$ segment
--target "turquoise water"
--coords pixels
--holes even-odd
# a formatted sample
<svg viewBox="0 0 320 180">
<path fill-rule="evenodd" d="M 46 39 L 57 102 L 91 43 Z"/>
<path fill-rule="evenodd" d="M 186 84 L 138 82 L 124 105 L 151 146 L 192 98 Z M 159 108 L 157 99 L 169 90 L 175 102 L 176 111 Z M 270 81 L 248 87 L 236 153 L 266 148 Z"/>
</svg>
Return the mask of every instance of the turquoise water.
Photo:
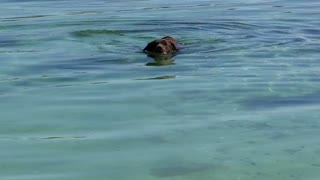
<svg viewBox="0 0 320 180">
<path fill-rule="evenodd" d="M 199 0 L 177 1 L 161 0 L 76 0 L 65 1 L 33 0 L 2 0 L 0 17 L 0 179 L 9 180 L 71 180 L 104 179 L 111 180 L 309 180 L 318 180 L 320 176 L 320 130 L 320 67 L 320 20 L 320 1 L 277 0 L 219 1 Z M 183 49 L 173 58 L 174 64 L 166 66 L 145 66 L 153 60 L 140 51 L 149 41 L 168 35 L 175 37 L 182 43 Z"/>
</svg>

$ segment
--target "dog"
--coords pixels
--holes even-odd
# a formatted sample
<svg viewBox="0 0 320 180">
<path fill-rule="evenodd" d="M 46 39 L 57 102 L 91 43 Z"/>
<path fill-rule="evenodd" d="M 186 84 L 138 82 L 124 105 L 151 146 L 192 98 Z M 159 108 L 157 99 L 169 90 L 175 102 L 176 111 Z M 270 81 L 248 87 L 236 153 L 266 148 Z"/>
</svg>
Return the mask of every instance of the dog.
<svg viewBox="0 0 320 180">
<path fill-rule="evenodd" d="M 175 39 L 169 36 L 166 36 L 160 39 L 155 40 L 149 43 L 148 44 L 143 50 L 145 52 L 149 53 L 149 56 L 154 57 L 152 56 L 159 55 L 165 55 L 172 54 L 178 50 L 177 47 L 178 41 Z"/>
</svg>

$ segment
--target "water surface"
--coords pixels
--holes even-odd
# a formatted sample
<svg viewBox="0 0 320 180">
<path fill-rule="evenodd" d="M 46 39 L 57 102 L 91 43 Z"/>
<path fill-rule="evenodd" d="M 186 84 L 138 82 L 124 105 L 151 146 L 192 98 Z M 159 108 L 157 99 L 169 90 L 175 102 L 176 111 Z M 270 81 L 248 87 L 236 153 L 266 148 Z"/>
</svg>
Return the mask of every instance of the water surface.
<svg viewBox="0 0 320 180">
<path fill-rule="evenodd" d="M 62 179 L 158 180 L 162 179 L 179 180 L 244 180 L 318 180 L 320 176 L 320 143 L 317 139 L 319 135 L 320 120 L 320 72 L 319 67 L 320 23 L 319 19 L 320 5 L 319 1 L 275 0 L 224 1 L 195 0 L 177 2 L 162 0 L 112 0 L 72 1 L 2 0 L 0 15 L 0 160 L 0 179 L 13 180 Z M 183 44 L 183 49 L 173 58 L 174 64 L 166 66 L 146 66 L 154 61 L 141 51 L 149 41 L 168 35 L 175 37 Z"/>
</svg>

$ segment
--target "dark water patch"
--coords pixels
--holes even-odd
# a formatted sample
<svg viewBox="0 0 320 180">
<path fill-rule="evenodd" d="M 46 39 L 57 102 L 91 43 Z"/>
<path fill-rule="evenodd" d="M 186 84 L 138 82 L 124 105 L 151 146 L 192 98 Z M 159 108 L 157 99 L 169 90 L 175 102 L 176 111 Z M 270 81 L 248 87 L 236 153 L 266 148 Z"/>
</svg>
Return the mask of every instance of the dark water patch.
<svg viewBox="0 0 320 180">
<path fill-rule="evenodd" d="M 37 78 L 20 78 L 17 80 L 11 81 L 7 83 L 9 83 L 13 86 L 23 87 L 25 88 L 36 87 L 53 86 L 57 86 L 63 84 L 72 84 L 79 81 L 79 78 L 77 77 L 42 77 L 44 76 Z"/>
<path fill-rule="evenodd" d="M 309 105 L 320 104 L 320 92 L 315 92 L 317 93 L 305 94 L 307 95 L 293 96 L 286 96 L 288 97 L 280 96 L 266 96 L 262 97 L 250 98 L 246 100 L 240 101 L 240 103 L 243 107 L 257 110 L 279 108 L 283 107 L 298 106 Z"/>
<path fill-rule="evenodd" d="M 268 34 L 269 33 L 274 35 L 278 34 L 283 35 L 288 35 L 289 32 L 288 31 L 278 30 L 272 30 L 265 32 Z"/>
<path fill-rule="evenodd" d="M 314 163 L 312 164 L 311 165 L 311 166 L 320 168 L 320 163 Z"/>
<path fill-rule="evenodd" d="M 182 176 L 191 174 L 195 173 L 199 173 L 213 169 L 213 165 L 204 163 L 182 163 L 180 164 L 169 164 L 166 166 L 155 168 L 150 169 L 150 174 L 157 177 L 163 177 L 161 178 L 167 177 Z"/>
<path fill-rule="evenodd" d="M 281 131 L 275 131 L 271 133 L 268 137 L 269 139 L 273 141 L 278 140 L 282 140 L 286 138 L 290 137 L 293 135 L 286 133 L 284 133 L 282 129 Z"/>
<path fill-rule="evenodd" d="M 98 85 L 106 84 L 109 82 L 105 81 L 100 81 L 98 82 L 83 82 L 75 83 L 77 82 L 70 83 L 64 84 L 66 83 L 56 83 L 52 85 L 53 84 L 48 84 L 45 86 L 43 87 L 48 88 L 63 88 L 68 87 L 83 86 Z M 39 87 L 41 87 L 40 85 Z"/>
<path fill-rule="evenodd" d="M 164 9 L 168 9 L 172 8 L 168 6 L 165 6 L 161 7 L 144 7 L 143 10 L 154 10 Z"/>
<path fill-rule="evenodd" d="M 42 138 L 40 139 L 49 140 L 59 140 L 74 139 L 82 139 L 87 137 L 85 136 L 51 136 L 49 137 Z"/>
<path fill-rule="evenodd" d="M 97 35 L 116 35 L 123 36 L 124 34 L 119 31 L 115 30 L 83 30 L 79 31 L 76 31 L 72 33 L 74 35 L 79 37 L 83 37 Z"/>
<path fill-rule="evenodd" d="M 302 31 L 303 33 L 309 35 L 313 35 L 310 37 L 316 36 L 314 37 L 319 37 L 320 35 L 320 29 L 303 29 Z"/>
<path fill-rule="evenodd" d="M 31 16 L 20 16 L 16 17 L 4 18 L 0 18 L 0 21 L 14 21 L 26 19 L 33 19 L 37 18 L 50 17 L 55 15 L 33 15 Z"/>
<path fill-rule="evenodd" d="M 121 58 L 122 57 L 118 58 L 117 57 L 108 59 L 108 55 L 104 56 L 90 57 L 85 58 L 65 59 L 58 60 L 34 65 L 27 66 L 23 67 L 23 71 L 20 72 L 29 72 L 47 74 L 54 70 L 71 70 L 68 72 L 75 70 L 80 71 L 97 70 L 105 68 L 108 68 L 107 65 L 114 65 L 125 64 L 138 63 L 136 62 L 140 60 L 139 59 L 135 59 Z"/>
<path fill-rule="evenodd" d="M 123 58 L 107 59 L 103 58 L 105 59 L 98 60 L 96 61 L 92 61 L 92 63 L 105 64 L 120 64 L 118 65 L 125 64 L 130 64 L 134 63 L 141 62 L 138 58 L 136 59 Z"/>
<path fill-rule="evenodd" d="M 159 76 L 157 77 L 148 78 L 136 79 L 137 80 L 164 80 L 173 79 L 177 76 Z"/>
<path fill-rule="evenodd" d="M 30 53 L 41 52 L 44 50 L 23 50 L 9 51 L 11 50 L 7 51 L 1 51 L 0 49 L 0 53 L 6 54 L 10 54 L 25 53 Z"/>
<path fill-rule="evenodd" d="M 304 42 L 308 41 L 304 38 L 294 38 L 290 40 L 293 42 Z"/>
<path fill-rule="evenodd" d="M 215 123 L 214 125 L 211 125 L 207 128 L 210 129 L 219 129 L 223 128 L 227 129 L 232 128 L 240 129 L 244 129 L 249 130 L 247 129 L 262 130 L 274 130 L 277 128 L 268 122 L 264 121 L 260 121 L 256 122 L 257 121 L 238 120 L 234 119 L 230 119 L 230 120 L 223 121 Z"/>
<path fill-rule="evenodd" d="M 0 37 L 0 47 L 14 47 L 20 45 L 20 41 L 11 39 L 11 40 L 3 38 L 4 37 Z"/>
<path fill-rule="evenodd" d="M 263 27 L 255 24 L 251 24 L 240 22 L 229 21 L 222 23 L 218 23 L 214 24 L 214 26 L 235 30 L 235 29 L 248 30 L 255 30 L 259 28 L 261 28 Z"/>
<path fill-rule="evenodd" d="M 49 83 L 60 82 L 75 82 L 80 79 L 77 77 L 62 77 L 46 76 L 42 76 L 41 78 L 29 79 L 29 81 L 31 81 L 36 82 L 34 81 L 41 82 Z"/>
<path fill-rule="evenodd" d="M 245 34 L 244 39 L 248 39 L 257 38 L 259 36 L 255 35 L 249 34 L 251 35 L 246 35 Z"/>
<path fill-rule="evenodd" d="M 300 152 L 304 149 L 304 146 L 299 146 L 301 147 L 289 148 L 283 150 L 284 152 L 289 154 L 292 155 L 293 155 Z"/>
<path fill-rule="evenodd" d="M 96 85 L 109 83 L 105 81 L 101 81 L 99 82 L 92 82 L 89 84 Z"/>
<path fill-rule="evenodd" d="M 20 80 L 20 78 L 18 77 L 8 77 L 4 78 L 2 78 L 1 77 L 0 82 L 8 82 Z"/>
<path fill-rule="evenodd" d="M 251 122 L 253 123 L 249 125 L 249 128 L 258 129 L 258 130 L 265 129 L 274 129 L 274 128 L 270 123 L 264 122 Z"/>
<path fill-rule="evenodd" d="M 242 22 L 230 21 L 213 21 L 215 22 L 207 21 L 185 21 L 165 20 L 146 20 L 148 21 L 134 23 L 136 24 L 134 25 L 143 26 L 155 26 L 166 27 L 166 28 L 174 26 L 176 28 L 183 28 L 181 27 L 189 28 L 196 27 L 207 28 L 212 30 L 225 29 L 230 30 L 241 29 L 246 30 L 253 29 L 262 28 L 262 26 L 255 24 L 251 24 Z"/>
<path fill-rule="evenodd" d="M 149 62 L 144 65 L 149 66 L 162 66 L 175 65 L 172 60 L 160 60 L 162 61 L 157 60 L 159 61 Z"/>
<path fill-rule="evenodd" d="M 9 36 L 0 36 L 0 46 L 6 47 L 10 47 L 25 46 L 29 46 L 37 44 L 35 43 L 40 43 L 33 37 L 28 39 L 26 38 L 18 37 L 15 35 L 11 35 Z M 52 38 L 45 37 L 45 40 L 51 40 Z"/>
<path fill-rule="evenodd" d="M 73 73 L 72 75 L 66 76 L 43 75 L 39 77 L 29 78 L 20 78 L 16 80 L 8 82 L 6 83 L 10 83 L 13 86 L 17 86 L 27 88 L 54 88 L 78 86 L 99 85 L 109 83 L 106 81 L 98 81 L 86 74 Z"/>
<path fill-rule="evenodd" d="M 168 141 L 164 136 L 160 135 L 147 134 L 139 136 L 132 135 L 134 136 L 129 136 L 118 138 L 116 138 L 110 139 L 110 143 L 112 143 L 119 147 L 123 147 L 122 148 L 129 146 L 128 145 L 132 146 L 130 145 L 136 146 L 141 143 L 146 143 L 156 145 L 164 144 L 165 143 L 169 143 L 169 139 Z"/>
<path fill-rule="evenodd" d="M 308 46 L 310 47 L 306 46 L 302 46 L 299 48 L 292 48 L 292 53 L 295 53 L 301 55 L 308 55 L 315 54 L 319 54 L 319 49 L 320 48 L 316 47 L 311 46 L 313 47 Z"/>
<path fill-rule="evenodd" d="M 101 20 L 72 20 L 72 21 L 67 19 L 63 21 L 55 21 L 57 22 L 51 21 L 44 21 L 36 22 L 30 21 L 32 22 L 26 22 L 22 21 L 21 23 L 13 23 L 9 25 L 4 26 L 0 26 L 1 29 L 6 30 L 14 30 L 12 31 L 22 30 L 24 31 L 29 30 L 31 31 L 41 29 L 48 29 L 60 28 L 58 29 L 65 28 L 70 28 L 74 27 L 78 29 L 79 29 L 79 26 L 90 26 L 95 27 L 100 25 L 104 25 L 112 23 L 116 23 L 119 22 L 115 19 L 106 19 L 108 18 Z M 126 23 L 126 20 L 122 20 L 123 23 Z M 85 29 L 82 31 L 90 30 L 92 29 Z M 130 23 L 129 19 L 127 23 Z M 96 30 L 94 29 L 93 29 L 91 30 Z"/>
<path fill-rule="evenodd" d="M 79 15 L 94 14 L 103 14 L 103 11 L 80 11 L 76 12 L 72 12 L 66 14 L 68 15 Z"/>
<path fill-rule="evenodd" d="M 69 74 L 64 76 L 62 75 L 41 75 L 37 76 L 33 75 L 29 76 L 30 75 L 20 75 L 20 77 L 16 78 L 9 78 L 0 80 L 1 83 L 5 83 L 8 87 L 12 87 L 18 90 L 19 89 L 20 90 L 21 88 L 26 89 L 35 89 L 63 87 L 80 86 L 98 85 L 103 84 L 107 84 L 108 82 L 107 81 L 99 80 L 94 79 L 88 75 L 80 73 L 71 73 L 73 74 L 66 73 Z"/>
<path fill-rule="evenodd" d="M 212 126 L 215 128 L 213 129 L 222 128 L 227 128 L 225 127 L 232 128 L 244 128 L 248 127 L 248 123 L 250 126 L 251 122 L 244 121 L 240 120 L 236 120 L 230 119 L 232 120 L 223 121 L 223 123 L 220 122 L 220 123 L 215 126 L 217 127 Z M 210 127 L 211 129 L 213 128 L 211 127 Z"/>
<path fill-rule="evenodd" d="M 313 77 L 311 78 L 307 81 L 319 83 L 320 81 L 320 77 Z"/>
<path fill-rule="evenodd" d="M 173 10 L 177 9 L 179 10 L 183 8 L 184 9 L 190 9 L 208 7 L 215 5 L 213 4 L 187 4 L 189 5 L 181 4 L 173 6 L 162 6 L 146 7 L 131 9 L 126 9 L 116 11 L 121 13 L 126 12 L 134 12 L 143 10 L 145 11 L 149 11 L 166 10 Z"/>
<path fill-rule="evenodd" d="M 166 27 L 165 29 L 158 25 L 157 26 L 153 26 L 149 28 L 141 28 L 126 30 L 113 30 L 99 29 L 95 30 L 91 29 L 77 31 L 71 32 L 72 35 L 76 37 L 84 37 L 103 36 L 123 36 L 131 34 L 141 34 L 150 33 L 150 31 L 158 32 L 161 31 L 176 31 L 176 27 Z M 153 39 L 156 37 L 141 37 L 139 38 L 149 39 Z M 193 27 L 190 28 L 194 29 Z"/>
<path fill-rule="evenodd" d="M 0 50 L 2 52 L 14 53 L 15 52 L 19 53 L 24 52 L 37 52 L 44 51 L 50 49 L 40 45 L 44 44 L 42 43 L 51 42 L 60 39 L 55 36 L 51 36 L 39 35 L 38 34 L 33 32 L 34 33 L 28 34 L 22 34 L 18 36 L 17 35 L 13 35 L 7 36 L 5 37 L 0 35 L 0 47 L 8 48 L 5 50 Z"/>
<path fill-rule="evenodd" d="M 72 87 L 79 86 L 92 85 L 101 84 L 105 84 L 109 82 L 100 82 L 96 83 L 78 83 L 64 84 L 60 84 L 48 86 L 45 87 L 55 88 L 59 88 Z"/>
<path fill-rule="evenodd" d="M 107 148 L 110 150 L 120 150 L 127 149 L 128 147 L 132 148 L 136 148 L 140 149 L 142 145 L 143 146 L 161 146 L 167 144 L 171 144 L 172 142 L 166 138 L 167 137 L 160 135 L 147 134 L 143 135 L 131 135 L 123 137 L 115 137 L 108 139 L 108 144 L 111 145 Z"/>
<path fill-rule="evenodd" d="M 305 38 L 292 38 L 280 39 L 279 37 L 279 39 L 271 41 L 271 42 L 268 41 L 266 42 L 262 45 L 261 46 L 262 48 L 267 47 L 289 47 L 294 46 L 292 47 L 297 47 L 297 45 L 301 44 L 301 45 L 307 41 Z M 274 32 L 270 32 L 275 34 L 277 33 Z M 275 51 L 274 49 L 273 51 Z M 271 54 L 270 52 L 269 54 Z"/>
</svg>

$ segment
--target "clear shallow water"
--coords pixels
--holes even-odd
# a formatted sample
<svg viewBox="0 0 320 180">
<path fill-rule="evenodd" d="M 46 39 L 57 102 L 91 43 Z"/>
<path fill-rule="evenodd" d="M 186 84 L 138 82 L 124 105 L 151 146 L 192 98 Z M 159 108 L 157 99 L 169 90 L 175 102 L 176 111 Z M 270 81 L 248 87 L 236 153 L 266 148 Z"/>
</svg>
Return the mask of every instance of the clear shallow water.
<svg viewBox="0 0 320 180">
<path fill-rule="evenodd" d="M 180 180 L 228 180 L 232 179 L 261 180 L 277 179 L 282 180 L 317 180 L 320 176 L 319 113 L 320 104 L 319 51 L 320 39 L 319 2 L 288 1 L 190 1 L 178 2 L 151 0 L 93 1 L 3 1 L 0 16 L 0 133 L 0 179 L 16 180 L 53 179 L 72 179 L 157 180 L 161 179 Z M 153 61 L 140 51 L 148 42 L 166 35 L 170 35 L 180 40 L 185 46 L 174 58 L 175 65 L 155 67 L 145 65 Z"/>
</svg>

